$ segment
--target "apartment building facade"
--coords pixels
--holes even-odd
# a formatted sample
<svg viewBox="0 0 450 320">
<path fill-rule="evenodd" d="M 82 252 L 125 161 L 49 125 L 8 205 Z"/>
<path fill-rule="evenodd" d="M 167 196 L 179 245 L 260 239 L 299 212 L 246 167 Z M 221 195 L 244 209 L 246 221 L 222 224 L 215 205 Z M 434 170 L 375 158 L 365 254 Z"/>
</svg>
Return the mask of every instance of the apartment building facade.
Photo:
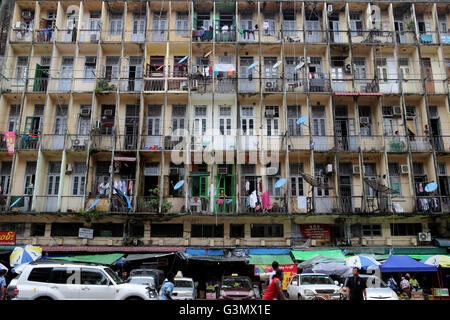
<svg viewBox="0 0 450 320">
<path fill-rule="evenodd" d="M 430 246 L 430 239 L 418 237 L 429 232 L 433 238 L 449 238 L 450 186 L 450 116 L 449 112 L 450 40 L 450 4 L 437 2 L 374 1 L 370 2 L 304 1 L 19 1 L 14 4 L 1 82 L 0 131 L 3 135 L 0 145 L 0 224 L 3 231 L 15 229 L 18 243 L 32 243 L 45 246 L 230 247 L 291 247 L 303 244 L 311 230 L 319 230 L 310 244 L 317 246 Z M 79 228 L 94 229 L 93 239 L 79 239 Z"/>
</svg>

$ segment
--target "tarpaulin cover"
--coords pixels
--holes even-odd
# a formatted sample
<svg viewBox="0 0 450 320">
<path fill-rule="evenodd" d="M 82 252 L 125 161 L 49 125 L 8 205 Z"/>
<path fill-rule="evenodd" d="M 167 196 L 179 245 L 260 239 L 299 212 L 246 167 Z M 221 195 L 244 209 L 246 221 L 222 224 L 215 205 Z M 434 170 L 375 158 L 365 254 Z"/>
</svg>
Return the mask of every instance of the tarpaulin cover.
<svg viewBox="0 0 450 320">
<path fill-rule="evenodd" d="M 204 249 L 188 248 L 185 253 L 188 255 L 192 255 L 209 256 L 221 256 L 224 254 L 223 249 Z"/>
<path fill-rule="evenodd" d="M 390 256 L 380 267 L 380 271 L 383 272 L 434 272 L 438 270 L 435 266 L 427 265 L 423 263 L 419 262 L 408 256 Z"/>
<path fill-rule="evenodd" d="M 289 255 L 291 251 L 291 249 L 287 248 L 250 248 L 249 250 L 249 254 L 252 255 Z"/>
<path fill-rule="evenodd" d="M 78 256 L 56 257 L 49 257 L 49 259 L 53 259 L 69 261 L 80 262 L 92 263 L 105 264 L 110 265 L 117 261 L 120 258 L 124 256 L 124 254 L 118 253 L 112 253 L 114 254 L 94 255 L 84 255 Z"/>
<path fill-rule="evenodd" d="M 327 257 L 343 259 L 344 261 L 345 257 L 344 255 L 343 255 L 341 250 L 319 250 L 315 251 L 292 251 L 293 257 L 297 260 L 307 260 L 312 258 L 318 255 L 322 255 Z"/>
<path fill-rule="evenodd" d="M 287 255 L 250 255 L 250 259 L 249 264 L 252 265 L 270 265 L 275 261 L 277 261 L 280 265 L 293 264 L 293 262 L 291 256 L 286 254 Z"/>
<path fill-rule="evenodd" d="M 434 243 L 435 242 L 437 246 L 442 247 L 450 247 L 450 239 L 434 239 Z"/>
<path fill-rule="evenodd" d="M 144 259 L 157 258 L 172 255 L 175 253 L 147 253 L 145 254 L 130 254 L 123 260 L 127 261 L 144 260 Z"/>
</svg>

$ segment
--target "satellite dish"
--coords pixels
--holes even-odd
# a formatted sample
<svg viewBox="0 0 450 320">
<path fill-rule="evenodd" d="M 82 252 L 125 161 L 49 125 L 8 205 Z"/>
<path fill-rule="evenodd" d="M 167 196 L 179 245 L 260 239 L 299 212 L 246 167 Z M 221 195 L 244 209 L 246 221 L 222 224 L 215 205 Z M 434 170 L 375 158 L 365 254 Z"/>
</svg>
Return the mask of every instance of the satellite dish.
<svg viewBox="0 0 450 320">
<path fill-rule="evenodd" d="M 296 123 L 299 125 L 305 123 L 307 121 L 308 117 L 307 116 L 303 116 L 299 118 Z"/>
<path fill-rule="evenodd" d="M 272 68 L 275 69 L 280 65 L 281 65 L 282 61 L 280 60 L 281 61 L 277 61 L 276 64 L 274 64 Z"/>
<path fill-rule="evenodd" d="M 317 142 L 313 141 L 310 146 L 311 148 L 315 148 L 313 147 L 317 144 L 315 143 Z"/>
<path fill-rule="evenodd" d="M 433 192 L 438 188 L 438 184 L 435 182 L 432 182 L 428 183 L 425 187 L 425 191 L 428 192 Z"/>
<path fill-rule="evenodd" d="M 249 70 L 257 66 L 258 65 L 258 61 L 257 61 L 253 63 L 248 67 L 248 71 Z"/>
<path fill-rule="evenodd" d="M 366 178 L 364 178 L 364 180 L 370 188 L 380 193 L 389 194 L 398 194 L 398 191 L 390 188 L 382 184 L 375 181 L 372 181 Z"/>
<path fill-rule="evenodd" d="M 184 180 L 180 180 L 182 181 L 177 182 L 175 186 L 174 185 L 174 190 L 177 190 L 183 186 L 185 181 Z"/>
<path fill-rule="evenodd" d="M 10 208 L 14 207 L 21 199 L 21 197 L 19 197 L 15 202 L 10 205 Z"/>
<path fill-rule="evenodd" d="M 278 180 L 275 184 L 275 188 L 280 188 L 286 183 L 286 179 L 284 178 L 282 178 Z"/>
<path fill-rule="evenodd" d="M 306 63 L 302 62 L 300 63 L 297 65 L 296 64 L 295 70 L 301 69 L 304 65 Z"/>
<path fill-rule="evenodd" d="M 99 198 L 95 200 L 88 209 L 89 210 L 90 210 L 96 206 L 100 199 Z"/>
<path fill-rule="evenodd" d="M 188 56 L 186 56 L 184 57 L 178 61 L 178 63 L 182 63 L 187 60 Z"/>
</svg>

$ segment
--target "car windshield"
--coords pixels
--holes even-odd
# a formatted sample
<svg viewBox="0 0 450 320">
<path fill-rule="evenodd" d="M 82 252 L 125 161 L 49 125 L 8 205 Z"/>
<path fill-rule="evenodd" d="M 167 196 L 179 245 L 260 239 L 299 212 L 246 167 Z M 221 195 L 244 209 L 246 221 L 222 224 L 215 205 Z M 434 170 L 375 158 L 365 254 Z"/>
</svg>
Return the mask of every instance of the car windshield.
<svg viewBox="0 0 450 320">
<path fill-rule="evenodd" d="M 301 277 L 301 284 L 306 285 L 332 285 L 334 284 L 332 280 L 327 276 L 325 275 L 304 275 L 302 276 Z"/>
<path fill-rule="evenodd" d="M 155 281 L 154 278 L 150 277 L 131 277 L 128 282 L 131 283 L 140 284 L 144 284 L 153 286 L 155 285 Z"/>
<path fill-rule="evenodd" d="M 375 276 L 369 276 L 365 277 L 361 277 L 364 278 L 366 281 L 366 286 L 369 288 L 387 288 L 388 286 L 384 281 Z"/>
<path fill-rule="evenodd" d="M 114 271 L 109 268 L 105 268 L 104 270 L 113 280 L 116 284 L 124 283 L 124 281 L 118 277 Z"/>
<path fill-rule="evenodd" d="M 193 286 L 193 282 L 188 280 L 175 280 L 175 284 L 174 285 L 175 287 L 188 288 L 192 288 Z"/>
<path fill-rule="evenodd" d="M 248 279 L 230 278 L 226 279 L 224 279 L 222 283 L 222 288 L 225 289 L 241 288 L 242 289 L 250 289 L 251 287 L 250 283 Z"/>
</svg>

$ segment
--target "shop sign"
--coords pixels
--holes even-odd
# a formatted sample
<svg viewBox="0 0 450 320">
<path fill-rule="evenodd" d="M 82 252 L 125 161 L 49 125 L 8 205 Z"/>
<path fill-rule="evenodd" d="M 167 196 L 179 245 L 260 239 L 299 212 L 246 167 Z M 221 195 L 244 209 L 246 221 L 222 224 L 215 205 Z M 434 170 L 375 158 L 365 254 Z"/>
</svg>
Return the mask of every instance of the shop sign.
<svg viewBox="0 0 450 320">
<path fill-rule="evenodd" d="M 16 237 L 16 233 L 12 231 L 1 231 L 0 234 L 0 245 L 15 245 Z"/>
<path fill-rule="evenodd" d="M 301 224 L 300 226 L 302 235 L 307 238 L 316 239 L 326 239 L 330 238 L 330 226 L 327 224 Z"/>
<path fill-rule="evenodd" d="M 80 238 L 93 239 L 93 235 L 94 231 L 93 229 L 82 228 L 79 228 L 79 233 L 78 237 Z"/>
<path fill-rule="evenodd" d="M 282 286 L 283 290 L 287 290 L 287 288 L 289 284 L 292 277 L 296 274 L 297 274 L 297 265 L 293 264 L 288 264 L 290 265 L 279 265 L 279 269 L 283 271 L 283 279 Z M 258 276 L 263 273 L 269 273 L 273 272 L 273 269 L 271 265 L 255 265 L 254 268 L 254 276 Z"/>
</svg>

